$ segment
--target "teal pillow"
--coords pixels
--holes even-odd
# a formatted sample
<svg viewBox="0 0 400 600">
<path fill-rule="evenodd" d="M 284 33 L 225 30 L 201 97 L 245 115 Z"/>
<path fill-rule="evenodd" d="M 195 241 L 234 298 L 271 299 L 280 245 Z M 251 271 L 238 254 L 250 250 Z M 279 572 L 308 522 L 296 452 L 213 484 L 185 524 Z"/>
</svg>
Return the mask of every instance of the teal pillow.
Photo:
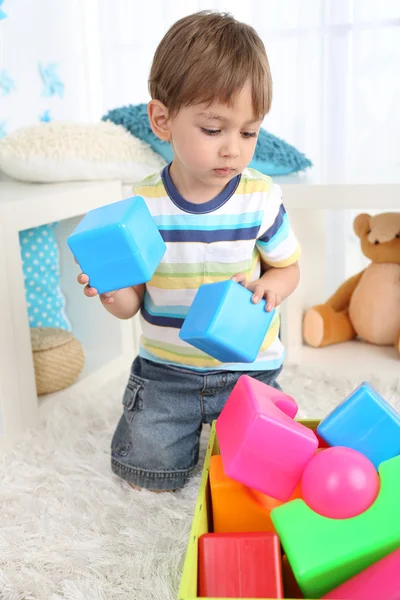
<svg viewBox="0 0 400 600">
<path fill-rule="evenodd" d="M 283 175 L 304 170 L 312 166 L 312 162 L 303 154 L 291 145 L 261 128 L 259 134 L 253 158 L 249 166 L 259 171 L 264 174 L 272 176 Z"/>
<path fill-rule="evenodd" d="M 58 245 L 54 233 L 55 223 L 53 223 L 22 231 L 19 235 L 24 278 L 26 302 L 30 327 L 55 327 L 71 331 L 71 326 L 65 313 L 65 300 L 60 288 L 60 274 Z"/>
<path fill-rule="evenodd" d="M 303 170 L 312 166 L 311 161 L 294 147 L 261 128 L 253 158 L 249 166 L 264 174 L 272 176 L 283 175 Z M 171 145 L 167 142 L 162 141 L 152 132 L 148 117 L 146 103 L 137 105 L 129 105 L 112 110 L 102 117 L 102 120 L 108 120 L 116 124 L 121 125 L 136 137 L 147 143 L 169 163 L 173 158 L 173 151 Z"/>
<path fill-rule="evenodd" d="M 148 117 L 146 104 L 141 104 L 137 105 L 129 105 L 111 110 L 101 118 L 105 121 L 110 121 L 117 125 L 121 125 L 132 134 L 136 137 L 150 145 L 153 150 L 161 155 L 167 163 L 171 162 L 173 158 L 173 151 L 170 144 L 161 140 L 152 132 Z"/>
</svg>

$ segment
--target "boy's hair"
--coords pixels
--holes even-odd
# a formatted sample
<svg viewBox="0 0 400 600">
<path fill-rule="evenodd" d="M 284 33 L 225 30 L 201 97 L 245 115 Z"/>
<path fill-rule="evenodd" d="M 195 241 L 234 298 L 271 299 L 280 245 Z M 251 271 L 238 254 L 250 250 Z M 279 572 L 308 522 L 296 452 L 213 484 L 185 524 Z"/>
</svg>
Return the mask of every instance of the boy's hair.
<svg viewBox="0 0 400 600">
<path fill-rule="evenodd" d="M 251 82 L 254 114 L 261 119 L 270 111 L 272 95 L 272 81 L 268 60 L 263 42 L 251 26 L 237 21 L 230 14 L 201 11 L 178 20 L 168 31 L 158 46 L 154 56 L 149 78 L 149 91 L 152 98 L 161 101 L 174 116 L 182 106 L 206 102 L 210 103 L 215 99 L 229 105 L 249 78 Z"/>
</svg>

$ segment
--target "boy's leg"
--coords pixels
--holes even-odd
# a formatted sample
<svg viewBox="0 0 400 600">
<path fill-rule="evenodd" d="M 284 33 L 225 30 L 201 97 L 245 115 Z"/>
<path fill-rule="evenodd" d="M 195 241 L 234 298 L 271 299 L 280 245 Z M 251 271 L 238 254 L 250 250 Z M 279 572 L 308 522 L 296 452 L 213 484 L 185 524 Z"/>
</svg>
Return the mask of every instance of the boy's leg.
<svg viewBox="0 0 400 600">
<path fill-rule="evenodd" d="M 278 368 L 279 369 L 268 371 L 257 371 L 253 373 L 249 371 L 247 374 L 264 383 L 281 391 L 283 391 L 277 380 L 278 377 L 282 371 L 282 367 Z"/>
<path fill-rule="evenodd" d="M 113 472 L 134 486 L 156 491 L 175 490 L 185 485 L 198 461 L 199 451 L 199 442 L 202 422 L 201 403 L 202 376 L 184 369 L 178 369 L 138 358 L 133 363 L 130 377 L 123 398 L 124 411 L 113 437 L 111 462 Z"/>
</svg>

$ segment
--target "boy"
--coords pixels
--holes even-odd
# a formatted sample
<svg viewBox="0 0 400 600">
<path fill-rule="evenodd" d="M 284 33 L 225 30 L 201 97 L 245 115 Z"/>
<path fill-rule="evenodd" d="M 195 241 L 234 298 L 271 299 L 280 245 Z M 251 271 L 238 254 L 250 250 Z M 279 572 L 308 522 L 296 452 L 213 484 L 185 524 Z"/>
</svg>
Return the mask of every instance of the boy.
<svg viewBox="0 0 400 600">
<path fill-rule="evenodd" d="M 179 339 L 179 330 L 200 284 L 233 278 L 252 291 L 254 303 L 266 298 L 266 310 L 271 311 L 296 288 L 299 278 L 298 258 L 299 249 L 282 204 L 280 190 L 269 178 L 247 167 L 252 158 L 262 120 L 270 109 L 272 85 L 268 62 L 263 43 L 252 28 L 235 20 L 229 15 L 205 11 L 182 18 L 170 28 L 156 50 L 149 80 L 150 100 L 148 110 L 152 130 L 160 139 L 171 143 L 175 158 L 161 173 L 149 177 L 134 187 L 135 194 L 143 196 L 167 245 L 167 251 L 149 283 L 101 295 L 100 299 L 107 310 L 118 318 L 128 319 L 141 310 L 142 337 L 139 357 L 135 359 L 123 399 L 124 411 L 112 440 L 112 471 L 136 487 L 157 491 L 178 489 L 186 483 L 198 460 L 201 425 L 216 419 L 240 375 L 245 373 L 279 389 L 276 379 L 282 367 L 284 352 L 279 336 L 279 317 L 273 322 L 255 362 L 250 364 L 222 364 Z M 77 281 L 86 285 L 85 294 L 91 298 L 98 292 L 89 286 L 87 275 L 80 274 Z"/>
</svg>

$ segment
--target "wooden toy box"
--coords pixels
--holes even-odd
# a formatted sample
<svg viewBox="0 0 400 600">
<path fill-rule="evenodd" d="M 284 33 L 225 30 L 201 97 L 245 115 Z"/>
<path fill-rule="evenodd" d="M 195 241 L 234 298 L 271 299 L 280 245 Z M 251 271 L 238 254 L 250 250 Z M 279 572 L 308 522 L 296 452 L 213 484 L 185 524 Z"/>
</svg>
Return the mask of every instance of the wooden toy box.
<svg viewBox="0 0 400 600">
<path fill-rule="evenodd" d="M 212 426 L 203 469 L 198 497 L 194 513 L 190 535 L 186 553 L 180 587 L 178 595 L 178 600 L 195 600 L 199 598 L 197 591 L 198 579 L 198 538 L 202 535 L 213 531 L 211 498 L 209 476 L 210 460 L 212 455 L 219 454 L 219 447 L 216 435 L 215 421 Z M 300 422 L 311 429 L 315 430 L 320 421 L 316 420 L 301 420 Z M 253 599 L 244 599 L 247 600 L 255 600 Z M 264 600 L 272 600 L 270 599 L 261 599 Z"/>
</svg>

